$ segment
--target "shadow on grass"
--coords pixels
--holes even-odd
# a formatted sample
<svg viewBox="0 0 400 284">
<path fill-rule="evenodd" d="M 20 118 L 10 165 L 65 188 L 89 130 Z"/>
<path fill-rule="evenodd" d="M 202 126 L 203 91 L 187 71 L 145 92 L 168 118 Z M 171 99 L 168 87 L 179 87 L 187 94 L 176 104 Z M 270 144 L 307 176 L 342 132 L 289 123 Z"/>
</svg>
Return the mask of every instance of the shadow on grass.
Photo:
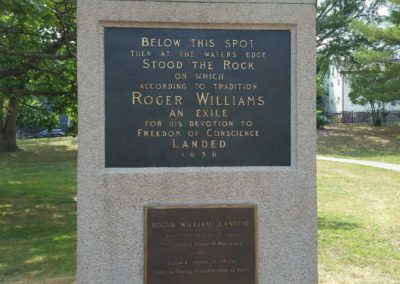
<svg viewBox="0 0 400 284">
<path fill-rule="evenodd" d="M 63 275 L 73 275 L 75 270 L 76 228 L 76 203 L 67 196 L 63 199 L 59 197 L 43 202 L 29 198 L 23 201 L 8 199 L 1 203 L 0 213 L 2 216 L 0 223 L 0 282 L 22 277 L 30 277 L 39 278 L 46 275 L 56 276 Z"/>
<path fill-rule="evenodd" d="M 8 167 L 13 166 L 29 166 L 33 164 L 48 163 L 71 162 L 75 162 L 77 154 L 76 138 L 69 138 L 69 140 L 65 141 L 54 138 L 52 139 L 43 139 L 19 141 L 19 148 L 16 152 L 6 153 L 0 153 L 0 166 Z"/>
<path fill-rule="evenodd" d="M 76 242 L 76 149 L 75 140 L 64 138 L 63 140 L 59 139 L 20 141 L 21 150 L 13 153 L 6 153 L 0 154 L 0 167 L 3 171 L 0 175 L 0 283 L 7 283 L 24 279 L 25 283 L 31 283 L 30 280 L 38 280 L 44 277 L 74 276 L 76 264 L 75 258 Z"/>
<path fill-rule="evenodd" d="M 325 155 L 338 155 L 364 158 L 380 156 L 397 155 L 399 154 L 400 144 L 400 124 L 394 124 L 380 127 L 376 127 L 365 125 L 347 125 L 329 126 L 324 129 L 318 131 L 318 154 Z"/>
<path fill-rule="evenodd" d="M 350 230 L 357 229 L 361 227 L 359 224 L 351 222 L 342 221 L 330 220 L 324 217 L 318 217 L 318 229 L 321 230 Z"/>
</svg>

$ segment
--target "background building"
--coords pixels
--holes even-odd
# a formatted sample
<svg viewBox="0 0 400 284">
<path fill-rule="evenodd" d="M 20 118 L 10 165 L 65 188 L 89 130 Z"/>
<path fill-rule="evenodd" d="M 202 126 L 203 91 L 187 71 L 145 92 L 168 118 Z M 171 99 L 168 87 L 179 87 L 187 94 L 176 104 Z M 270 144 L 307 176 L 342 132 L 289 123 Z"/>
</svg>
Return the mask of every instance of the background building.
<svg viewBox="0 0 400 284">
<path fill-rule="evenodd" d="M 332 114 L 346 112 L 370 112 L 372 107 L 368 104 L 364 105 L 355 104 L 350 100 L 349 95 L 351 91 L 351 82 L 349 76 L 341 73 L 342 71 L 339 66 L 334 65 L 329 66 L 329 70 L 325 76 L 324 81 L 326 93 L 323 99 L 323 105 L 324 109 L 327 114 Z M 384 105 L 384 111 L 400 111 L 400 101 L 394 101 Z"/>
<path fill-rule="evenodd" d="M 324 78 L 325 91 L 325 95 L 323 95 L 322 102 L 324 111 L 330 123 L 352 123 L 373 122 L 372 113 L 370 104 L 362 105 L 353 103 L 350 98 L 349 95 L 351 91 L 351 79 L 338 65 L 331 65 Z M 384 104 L 382 115 L 383 122 L 391 122 L 400 121 L 400 101 L 395 101 Z"/>
</svg>

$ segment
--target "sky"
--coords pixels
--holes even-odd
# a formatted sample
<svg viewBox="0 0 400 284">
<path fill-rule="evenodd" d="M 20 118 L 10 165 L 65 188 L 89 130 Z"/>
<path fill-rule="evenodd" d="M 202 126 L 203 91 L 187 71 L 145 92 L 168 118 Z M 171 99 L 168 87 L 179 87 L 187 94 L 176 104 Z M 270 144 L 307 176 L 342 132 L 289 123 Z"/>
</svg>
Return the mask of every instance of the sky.
<svg viewBox="0 0 400 284">
<path fill-rule="evenodd" d="M 383 16 L 387 16 L 389 15 L 389 11 L 387 7 L 383 6 L 381 6 L 378 10 L 379 15 Z"/>
</svg>

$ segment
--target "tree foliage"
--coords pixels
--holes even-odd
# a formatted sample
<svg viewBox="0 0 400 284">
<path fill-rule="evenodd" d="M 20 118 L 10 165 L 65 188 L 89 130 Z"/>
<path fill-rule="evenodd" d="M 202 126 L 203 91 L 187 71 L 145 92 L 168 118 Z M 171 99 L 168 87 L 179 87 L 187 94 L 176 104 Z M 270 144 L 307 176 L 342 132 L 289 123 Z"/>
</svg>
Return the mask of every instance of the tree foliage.
<svg viewBox="0 0 400 284">
<path fill-rule="evenodd" d="M 377 23 L 370 23 L 368 24 L 358 21 L 354 23 L 354 28 L 357 32 L 370 40 L 374 44 L 370 47 L 361 48 L 353 54 L 359 66 L 359 70 L 352 75 L 352 91 L 349 98 L 355 103 L 363 105 L 370 104 L 375 125 L 381 125 L 382 121 L 382 114 L 385 104 L 393 101 L 400 100 L 400 63 L 399 59 L 400 43 L 400 0 L 393 0 L 392 11 L 388 21 L 383 27 Z"/>
<path fill-rule="evenodd" d="M 363 0 L 317 0 L 317 48 L 318 72 L 325 72 L 332 60 L 354 62 L 352 54 L 353 51 L 369 43 L 369 39 L 359 33 L 354 32 L 353 23 L 356 20 L 363 22 L 368 23 L 377 18 L 378 7 L 386 0 L 373 0 L 369 1 Z"/>
<path fill-rule="evenodd" d="M 0 151 L 11 151 L 16 149 L 15 137 L 16 125 L 18 117 L 18 110 L 22 113 L 44 117 L 42 114 L 48 112 L 61 112 L 76 115 L 76 47 L 76 0 L 1 0 L 0 5 Z M 19 116 L 20 120 L 24 118 Z"/>
<path fill-rule="evenodd" d="M 355 32 L 353 22 L 357 20 L 368 23 L 377 18 L 378 7 L 386 0 L 372 0 L 368 1 L 362 0 L 318 0 L 316 9 L 317 13 L 317 37 L 316 41 L 317 45 L 317 83 L 319 87 L 317 91 L 317 109 L 322 109 L 322 98 L 325 91 L 323 86 L 324 77 L 331 63 L 351 65 L 355 63 L 353 52 L 361 47 L 369 45 L 369 40 L 361 34 Z"/>
</svg>

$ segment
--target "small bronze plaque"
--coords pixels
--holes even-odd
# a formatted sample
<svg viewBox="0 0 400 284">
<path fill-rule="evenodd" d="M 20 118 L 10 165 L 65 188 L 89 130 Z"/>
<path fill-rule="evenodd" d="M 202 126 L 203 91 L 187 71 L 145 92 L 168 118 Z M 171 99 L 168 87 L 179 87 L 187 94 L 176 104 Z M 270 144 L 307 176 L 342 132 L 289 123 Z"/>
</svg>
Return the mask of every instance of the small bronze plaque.
<svg viewBox="0 0 400 284">
<path fill-rule="evenodd" d="M 242 206 L 222 207 L 150 207 L 145 209 L 145 284 L 252 284 L 256 284 L 256 243 L 255 206 Z"/>
</svg>

